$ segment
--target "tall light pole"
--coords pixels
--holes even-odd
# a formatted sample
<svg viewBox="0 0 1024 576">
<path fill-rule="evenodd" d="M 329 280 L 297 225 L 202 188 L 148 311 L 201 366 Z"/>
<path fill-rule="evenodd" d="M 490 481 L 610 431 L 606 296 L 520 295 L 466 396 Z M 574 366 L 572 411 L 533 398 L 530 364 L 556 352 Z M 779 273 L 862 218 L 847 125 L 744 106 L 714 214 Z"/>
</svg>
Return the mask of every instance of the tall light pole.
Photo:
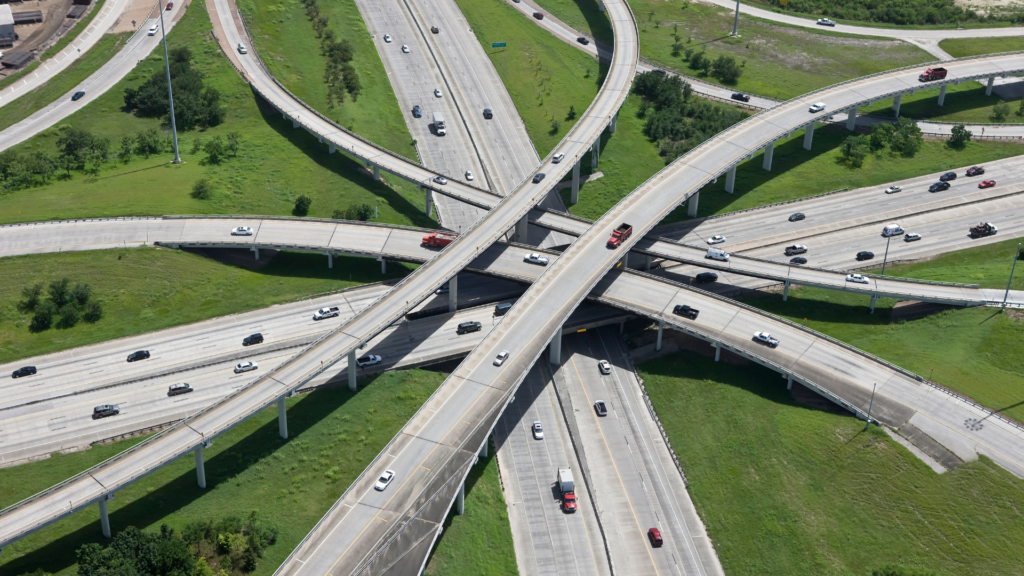
<svg viewBox="0 0 1024 576">
<path fill-rule="evenodd" d="M 160 13 L 160 18 L 163 46 L 165 54 L 165 68 L 166 72 L 169 97 L 170 113 L 174 150 L 174 157 L 173 164 L 181 164 L 179 152 L 173 103 L 173 94 L 171 84 L 171 78 L 169 68 L 169 60 L 166 39 L 166 32 L 164 26 L 163 13 L 164 9 L 162 4 L 162 0 L 158 0 L 158 9 Z"/>
<path fill-rule="evenodd" d="M 737 36 L 738 23 L 738 19 L 740 4 L 740 0 L 736 0 L 736 5 L 734 21 L 734 28 L 731 36 Z"/>
<path fill-rule="evenodd" d="M 892 236 L 891 233 L 887 238 L 887 244 L 885 252 L 883 258 L 883 266 L 880 275 L 884 276 L 885 268 L 887 260 L 887 255 Z"/>
<path fill-rule="evenodd" d="M 1008 293 L 1011 285 L 1013 276 L 1015 269 L 1016 261 L 1019 259 L 1021 244 L 1020 242 L 1016 251 L 1014 255 L 1014 259 L 1009 280 L 1008 281 L 1007 287 L 1001 307 L 1001 311 L 1005 309 L 1006 302 L 1008 297 Z"/>
<path fill-rule="evenodd" d="M 871 419 L 871 411 L 873 407 L 873 398 L 875 394 L 875 390 L 878 383 L 873 383 L 873 388 L 871 398 L 869 404 L 869 409 L 867 414 L 866 423 L 864 431 L 867 431 L 870 425 Z"/>
</svg>

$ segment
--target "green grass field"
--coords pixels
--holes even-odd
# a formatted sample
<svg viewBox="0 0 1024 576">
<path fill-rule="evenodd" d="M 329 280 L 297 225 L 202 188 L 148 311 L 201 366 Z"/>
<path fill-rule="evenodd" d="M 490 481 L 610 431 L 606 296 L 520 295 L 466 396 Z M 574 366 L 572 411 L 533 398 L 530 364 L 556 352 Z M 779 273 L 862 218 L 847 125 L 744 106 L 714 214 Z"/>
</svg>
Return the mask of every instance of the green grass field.
<svg viewBox="0 0 1024 576">
<path fill-rule="evenodd" d="M 1004 123 L 1024 123 L 1024 117 L 1015 114 L 1019 107 L 1019 101 L 1008 101 L 1011 113 L 1001 121 L 993 117 L 993 106 L 1003 100 L 994 93 L 990 96 L 985 96 L 985 86 L 977 82 L 967 82 L 959 86 L 948 85 L 944 106 L 940 107 L 937 103 L 940 87 L 920 91 L 916 94 L 905 94 L 901 102 L 900 115 L 920 120 L 925 119 L 948 122 L 981 123 L 999 122 Z M 871 114 L 892 117 L 892 99 L 881 101 L 859 110 L 859 114 Z"/>
<path fill-rule="evenodd" d="M 0 196 L 0 223 L 100 216 L 222 213 L 289 214 L 301 193 L 314 199 L 309 216 L 330 217 L 333 211 L 356 203 L 379 204 L 382 222 L 433 227 L 437 223 L 423 215 L 423 196 L 411 185 L 384 174 L 392 187 L 374 181 L 362 164 L 340 153 L 329 156 L 327 147 L 303 130 L 296 130 L 273 109 L 259 102 L 210 37 L 211 24 L 202 0 L 191 6 L 168 38 L 169 47 L 188 46 L 194 55 L 194 66 L 204 74 L 206 84 L 220 90 L 221 100 L 228 110 L 226 121 L 213 129 L 179 133 L 183 165 L 170 165 L 171 153 L 159 154 L 147 159 L 136 157 L 128 165 L 108 166 L 93 178 L 76 172 L 70 180 L 52 180 L 50 184 Z M 159 119 L 141 118 L 122 112 L 124 88 L 137 86 L 163 67 L 162 54 L 153 54 L 110 91 L 61 123 L 112 139 L 116 150 L 121 138 L 154 128 L 169 132 Z M 242 144 L 237 158 L 228 158 L 219 165 L 207 165 L 205 153 L 191 154 L 193 140 L 225 135 L 235 130 L 241 134 Z M 13 149 L 22 153 L 56 153 L 57 129 L 50 129 Z M 214 194 L 211 200 L 194 200 L 188 195 L 194 182 L 204 177 L 213 184 Z"/>
<path fill-rule="evenodd" d="M 281 252 L 268 264 L 257 271 L 225 264 L 191 253 L 159 248 L 134 248 L 5 257 L 0 260 L 0 322 L 0 363 L 76 347 L 154 331 L 174 326 L 292 301 L 309 295 L 337 290 L 361 284 L 404 276 L 413 267 L 398 263 L 388 265 L 388 275 L 381 275 L 378 263 L 369 258 L 336 257 L 334 268 L 328 269 L 325 256 L 317 254 Z M 74 283 L 88 283 L 93 289 L 93 297 L 103 303 L 104 317 L 93 325 L 82 321 L 70 330 L 53 328 L 36 334 L 29 331 L 31 316 L 18 310 L 22 288 L 41 282 L 45 285 L 66 276 Z"/>
<path fill-rule="evenodd" d="M 762 170 L 763 152 L 738 166 L 734 195 L 724 191 L 725 178 L 702 189 L 698 207 L 698 217 L 722 213 L 843 189 L 886 184 L 894 181 L 946 170 L 951 167 L 985 162 L 1023 154 L 1024 148 L 1019 143 L 990 141 L 969 142 L 962 151 L 950 150 L 943 142 L 927 140 L 914 158 L 909 159 L 883 154 L 880 158 L 871 154 L 860 169 L 850 168 L 836 161 L 839 146 L 850 133 L 843 127 L 826 128 L 820 124 L 816 128 L 811 152 L 803 149 L 803 130 L 775 143 L 772 172 Z M 686 207 L 680 207 L 670 214 L 665 223 L 686 219 Z"/>
<path fill-rule="evenodd" d="M 939 43 L 939 47 L 954 57 L 961 57 L 1024 50 L 1024 37 L 1018 37 L 950 39 L 943 40 Z"/>
<path fill-rule="evenodd" d="M 863 422 L 848 416 L 815 410 L 793 403 L 777 373 L 756 365 L 737 366 L 690 354 L 678 353 L 638 365 L 639 372 L 690 482 L 688 489 L 727 575 L 785 574 L 795 576 L 865 576 L 887 564 L 917 565 L 943 576 L 966 574 L 991 576 L 1019 573 L 1024 554 L 1019 544 L 1024 538 L 1024 483 L 985 458 L 939 476 L 876 426 L 865 432 Z"/>
<path fill-rule="evenodd" d="M 389 80 L 372 39 L 353 0 L 342 0 L 320 3 L 321 14 L 329 18 L 328 28 L 334 32 L 338 40 L 346 39 L 353 45 L 355 56 L 352 64 L 357 70 L 363 88 L 355 103 L 347 95 L 344 103 L 330 109 L 327 102 L 327 87 L 323 81 L 325 61 L 320 51 L 320 44 L 300 2 L 265 3 L 242 0 L 240 5 L 261 58 L 274 76 L 294 94 L 317 111 L 352 131 L 392 151 L 411 159 L 417 159 L 412 140 Z"/>
</svg>

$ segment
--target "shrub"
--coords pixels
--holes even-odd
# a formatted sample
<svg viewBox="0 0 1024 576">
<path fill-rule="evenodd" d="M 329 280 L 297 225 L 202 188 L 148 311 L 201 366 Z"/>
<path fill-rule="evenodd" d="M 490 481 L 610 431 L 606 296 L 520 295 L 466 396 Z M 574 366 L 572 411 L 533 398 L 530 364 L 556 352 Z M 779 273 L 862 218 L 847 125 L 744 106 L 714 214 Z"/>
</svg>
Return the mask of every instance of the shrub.
<svg viewBox="0 0 1024 576">
<path fill-rule="evenodd" d="M 73 302 L 70 302 L 59 308 L 59 312 L 61 316 L 58 327 L 66 329 L 72 327 L 77 324 L 81 317 L 81 313 L 77 304 Z"/>
<path fill-rule="evenodd" d="M 205 179 L 200 179 L 194 183 L 190 195 L 192 198 L 204 200 L 209 199 L 212 195 L 212 185 Z"/>
<path fill-rule="evenodd" d="M 22 295 L 24 299 L 19 304 L 19 309 L 25 312 L 30 312 L 34 310 L 39 303 L 43 290 L 43 286 L 40 282 L 22 289 Z"/>
<path fill-rule="evenodd" d="M 223 138 L 220 136 L 216 136 L 205 143 L 204 150 L 207 154 L 207 161 L 211 164 L 219 164 L 226 152 L 226 147 Z"/>
<path fill-rule="evenodd" d="M 967 130 L 963 124 L 960 124 L 953 127 L 951 131 L 951 136 L 947 143 L 950 148 L 962 150 L 970 140 L 973 135 L 971 131 Z"/>
<path fill-rule="evenodd" d="M 68 303 L 71 297 L 70 280 L 66 278 L 62 278 L 51 282 L 47 290 L 51 301 L 58 307 L 61 307 Z"/>
<path fill-rule="evenodd" d="M 191 52 L 187 47 L 172 49 L 169 55 L 169 69 L 175 97 L 175 106 L 174 110 L 176 126 L 180 130 L 188 130 L 197 127 L 206 127 L 215 126 L 221 123 L 226 113 L 225 109 L 220 103 L 220 94 L 216 89 L 204 86 L 202 73 L 191 67 Z M 124 96 L 125 108 L 134 111 L 140 116 L 157 117 L 168 115 L 170 110 L 168 97 L 166 73 L 160 69 L 138 88 L 126 88 Z"/>
<path fill-rule="evenodd" d="M 83 318 L 86 322 L 94 323 L 102 318 L 103 312 L 101 304 L 96 301 L 90 301 L 85 307 Z"/>
<path fill-rule="evenodd" d="M 861 167 L 869 151 L 869 146 L 866 137 L 862 136 L 848 136 L 844 141 L 840 148 L 840 158 L 853 167 L 857 168 Z"/>
<path fill-rule="evenodd" d="M 1009 116 L 1010 112 L 1010 106 L 1004 101 L 1002 101 L 993 106 L 992 119 L 997 122 L 1002 122 Z"/>
<path fill-rule="evenodd" d="M 732 56 L 723 55 L 716 58 L 710 67 L 710 73 L 725 83 L 732 84 L 736 82 L 742 74 L 742 70 L 735 60 Z"/>
<path fill-rule="evenodd" d="M 308 214 L 308 211 L 312 203 L 312 199 L 305 195 L 301 195 L 296 199 L 293 211 L 293 215 L 300 216 L 304 216 Z"/>
<path fill-rule="evenodd" d="M 31 332 L 39 332 L 50 328 L 53 322 L 53 318 L 57 313 L 57 306 L 49 300 L 41 301 L 36 307 L 30 326 Z"/>
<path fill-rule="evenodd" d="M 83 306 L 89 301 L 92 293 L 92 288 L 87 284 L 77 283 L 71 292 L 71 297 L 78 305 Z"/>
</svg>

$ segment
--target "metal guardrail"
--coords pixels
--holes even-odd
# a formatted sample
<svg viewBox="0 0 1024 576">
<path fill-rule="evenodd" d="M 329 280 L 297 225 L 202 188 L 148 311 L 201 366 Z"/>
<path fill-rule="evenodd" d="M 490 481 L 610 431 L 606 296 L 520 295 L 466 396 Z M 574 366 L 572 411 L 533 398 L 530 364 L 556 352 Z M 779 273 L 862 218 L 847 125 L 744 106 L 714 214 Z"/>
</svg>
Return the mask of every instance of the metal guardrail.
<svg viewBox="0 0 1024 576">
<path fill-rule="evenodd" d="M 426 233 L 437 232 L 437 229 L 430 229 L 404 225 L 365 221 L 324 218 L 302 217 L 279 215 L 268 215 L 209 214 L 205 215 L 166 215 L 159 219 L 222 219 L 226 220 L 243 218 L 248 219 L 292 221 L 307 222 L 318 222 L 323 223 L 373 227 L 392 229 L 400 229 Z"/>
<path fill-rule="evenodd" d="M 27 222 L 6 224 L 0 225 L 1 228 L 28 226 L 51 225 L 84 222 L 126 221 L 143 220 L 160 220 L 164 218 L 158 216 L 154 217 L 144 216 L 127 216 L 123 217 L 95 218 L 70 219 Z"/>
</svg>

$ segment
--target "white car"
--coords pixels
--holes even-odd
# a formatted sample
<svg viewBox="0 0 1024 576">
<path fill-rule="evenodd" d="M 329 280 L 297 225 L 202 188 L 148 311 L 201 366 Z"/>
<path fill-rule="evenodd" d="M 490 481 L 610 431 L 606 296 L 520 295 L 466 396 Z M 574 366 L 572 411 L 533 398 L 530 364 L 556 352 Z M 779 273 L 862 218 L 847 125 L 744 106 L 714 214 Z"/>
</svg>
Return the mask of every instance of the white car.
<svg viewBox="0 0 1024 576">
<path fill-rule="evenodd" d="M 435 88 L 434 93 L 435 97 L 440 98 L 442 97 L 442 94 L 440 89 L 439 88 Z"/>
<path fill-rule="evenodd" d="M 897 193 L 901 191 L 902 191 L 902 187 L 897 185 L 893 185 L 889 187 L 885 190 L 886 195 L 887 194 Z"/>
<path fill-rule="evenodd" d="M 433 177 L 433 181 L 439 184 L 443 185 L 447 184 L 447 179 L 442 176 L 438 176 L 434 178 Z"/>
<path fill-rule="evenodd" d="M 401 49 L 403 53 L 409 53 L 410 51 L 409 47 L 408 46 L 403 44 Z"/>
<path fill-rule="evenodd" d="M 378 355 L 367 355 L 356 359 L 356 363 L 358 367 L 362 367 L 374 365 L 379 363 L 382 361 L 382 357 Z"/>
<path fill-rule="evenodd" d="M 607 375 L 611 373 L 611 367 L 610 363 L 606 360 L 599 360 L 598 365 L 599 370 L 603 375 Z"/>
<path fill-rule="evenodd" d="M 242 226 L 231 229 L 231 235 L 236 235 L 249 236 L 253 234 L 253 228 L 246 226 Z"/>
<path fill-rule="evenodd" d="M 524 261 L 530 263 L 545 266 L 548 264 L 549 260 L 547 257 L 536 253 L 532 253 L 524 257 Z"/>
<path fill-rule="evenodd" d="M 496 357 L 493 363 L 496 366 L 501 366 L 504 362 L 509 356 L 511 354 L 506 350 L 502 350 Z"/>
<path fill-rule="evenodd" d="M 235 374 L 250 371 L 258 369 L 258 364 L 252 360 L 247 362 L 239 363 L 234 368 Z"/>
<path fill-rule="evenodd" d="M 822 18 L 817 20 L 817 24 L 820 25 L 834 27 L 836 26 L 836 22 L 831 20 L 827 18 Z"/>
<path fill-rule="evenodd" d="M 920 234 L 916 233 L 906 233 L 903 239 L 907 242 L 916 241 L 921 239 L 922 238 Z"/>
<path fill-rule="evenodd" d="M 247 49 L 244 44 L 238 43 L 237 45 L 237 49 L 240 54 L 247 54 Z"/>
<path fill-rule="evenodd" d="M 772 336 L 767 332 L 762 331 L 754 333 L 753 339 L 758 342 L 766 345 L 773 348 L 777 347 L 779 343 L 779 339 Z"/>
<path fill-rule="evenodd" d="M 535 421 L 532 426 L 532 431 L 534 439 L 540 440 L 544 438 L 544 435 L 542 425 L 540 421 Z"/>
<path fill-rule="evenodd" d="M 849 282 L 865 284 L 869 284 L 869 280 L 860 274 L 848 274 L 845 281 Z"/>
<path fill-rule="evenodd" d="M 395 477 L 395 472 L 391 470 L 386 470 L 378 480 L 374 486 L 375 490 L 380 491 L 384 491 Z"/>
<path fill-rule="evenodd" d="M 386 43 L 390 43 L 392 41 L 392 37 L 388 34 L 384 34 L 383 38 Z"/>
<path fill-rule="evenodd" d="M 158 25 L 154 23 L 148 31 L 148 35 L 151 36 L 155 36 L 157 33 L 159 29 Z"/>
<path fill-rule="evenodd" d="M 467 170 L 465 173 L 465 176 L 468 181 L 472 181 L 474 180 L 474 176 L 472 171 Z"/>
<path fill-rule="evenodd" d="M 810 106 L 809 111 L 812 113 L 820 112 L 826 109 L 826 104 L 822 102 L 818 102 Z"/>
<path fill-rule="evenodd" d="M 556 164 L 561 162 L 564 159 L 565 155 L 564 153 L 558 153 L 553 156 L 552 161 L 552 162 Z"/>
<path fill-rule="evenodd" d="M 726 238 L 720 235 L 715 235 L 707 240 L 708 245 L 712 245 L 725 242 Z"/>
</svg>

